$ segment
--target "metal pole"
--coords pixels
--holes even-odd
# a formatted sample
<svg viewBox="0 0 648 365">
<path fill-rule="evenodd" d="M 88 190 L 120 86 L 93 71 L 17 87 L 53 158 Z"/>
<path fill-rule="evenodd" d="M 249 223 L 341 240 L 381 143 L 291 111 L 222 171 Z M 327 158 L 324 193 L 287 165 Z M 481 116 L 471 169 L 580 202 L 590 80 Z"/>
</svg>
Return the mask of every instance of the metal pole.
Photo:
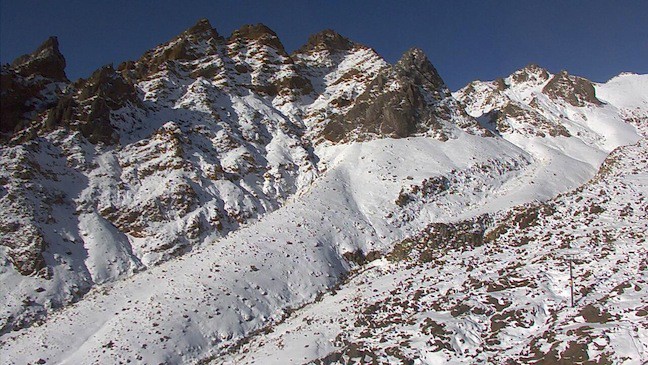
<svg viewBox="0 0 648 365">
<path fill-rule="evenodd" d="M 571 306 L 574 307 L 574 289 L 573 276 L 573 272 L 572 263 L 573 261 L 570 257 L 569 262 L 569 267 L 570 279 L 571 297 Z"/>
</svg>

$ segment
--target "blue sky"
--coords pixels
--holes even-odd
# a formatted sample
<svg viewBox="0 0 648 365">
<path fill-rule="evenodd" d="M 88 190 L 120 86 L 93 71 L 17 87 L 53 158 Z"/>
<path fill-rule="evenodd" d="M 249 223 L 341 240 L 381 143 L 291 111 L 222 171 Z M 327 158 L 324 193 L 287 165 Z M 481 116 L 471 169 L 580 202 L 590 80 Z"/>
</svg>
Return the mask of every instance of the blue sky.
<svg viewBox="0 0 648 365">
<path fill-rule="evenodd" d="M 330 27 L 353 40 L 373 48 L 392 64 L 409 48 L 415 46 L 423 49 L 451 88 L 456 89 L 475 79 L 487 80 L 507 75 L 529 63 L 536 63 L 554 72 L 564 69 L 596 81 L 604 81 L 623 71 L 648 73 L 648 1 L 349 1 L 168 1 L 164 0 L 88 1 L 0 0 L 0 60 L 5 64 L 21 54 L 30 52 L 50 35 L 58 36 L 61 50 L 67 61 L 67 74 L 72 79 L 85 77 L 102 65 L 137 58 L 147 50 L 170 39 L 202 18 L 207 18 L 220 34 L 226 36 L 243 24 L 264 23 L 276 32 L 289 52 L 306 42 L 308 35 Z"/>
</svg>

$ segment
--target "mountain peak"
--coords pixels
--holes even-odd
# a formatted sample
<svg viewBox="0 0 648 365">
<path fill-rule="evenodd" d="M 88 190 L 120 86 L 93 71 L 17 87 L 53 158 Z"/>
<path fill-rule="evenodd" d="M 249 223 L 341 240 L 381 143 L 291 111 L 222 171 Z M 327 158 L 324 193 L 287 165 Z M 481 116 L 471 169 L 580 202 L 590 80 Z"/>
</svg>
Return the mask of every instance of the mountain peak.
<svg viewBox="0 0 648 365">
<path fill-rule="evenodd" d="M 418 48 L 411 48 L 405 52 L 401 58 L 394 66 L 395 71 L 400 75 L 412 78 L 415 84 L 426 85 L 433 90 L 445 87 L 445 84 L 438 72 L 429 60 L 424 51 Z"/>
<path fill-rule="evenodd" d="M 34 52 L 18 57 L 12 62 L 11 66 L 18 73 L 23 76 L 38 75 L 60 81 L 68 81 L 64 70 L 66 66 L 66 62 L 64 57 L 59 50 L 59 45 L 57 37 L 52 36 L 42 43 Z"/>
<path fill-rule="evenodd" d="M 407 50 L 401 57 L 397 63 L 403 65 L 411 65 L 421 67 L 425 67 L 428 63 L 431 67 L 431 64 L 429 60 L 424 51 L 419 48 L 414 47 Z"/>
<path fill-rule="evenodd" d="M 357 44 L 333 30 L 331 29 L 326 29 L 310 36 L 306 44 L 299 48 L 295 53 L 304 53 L 325 50 L 332 52 L 337 51 L 346 51 L 350 50 L 357 45 Z"/>
<path fill-rule="evenodd" d="M 275 32 L 264 24 L 259 23 L 257 24 L 250 24 L 244 25 L 239 29 L 234 31 L 228 40 L 230 42 L 236 42 L 257 41 L 263 44 L 274 48 L 282 53 L 286 53 L 283 45 Z"/>
<path fill-rule="evenodd" d="M 526 82 L 539 83 L 537 84 L 544 82 L 550 78 L 549 72 L 545 69 L 534 63 L 531 63 L 523 68 L 516 71 L 510 76 L 512 81 L 517 84 Z"/>
<path fill-rule="evenodd" d="M 219 38 L 219 36 L 215 29 L 214 29 L 207 18 L 203 18 L 198 20 L 196 24 L 184 31 L 182 34 L 186 36 L 197 36 L 206 35 L 212 38 Z"/>
</svg>

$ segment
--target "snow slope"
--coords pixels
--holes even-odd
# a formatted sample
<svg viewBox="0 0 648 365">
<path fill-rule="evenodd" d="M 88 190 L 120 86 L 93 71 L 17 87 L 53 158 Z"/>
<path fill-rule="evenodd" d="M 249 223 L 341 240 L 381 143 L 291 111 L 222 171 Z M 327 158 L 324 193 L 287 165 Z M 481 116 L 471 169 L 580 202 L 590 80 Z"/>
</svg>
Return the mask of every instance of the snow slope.
<svg viewBox="0 0 648 365">
<path fill-rule="evenodd" d="M 235 364 L 340 363 L 488 364 L 523 363 L 597 363 L 642 364 L 648 360 L 648 342 L 646 296 L 648 281 L 645 227 L 648 218 L 645 201 L 648 190 L 648 141 L 644 139 L 634 145 L 619 148 L 608 159 L 596 178 L 577 190 L 542 204 L 525 205 L 506 212 L 446 227 L 434 225 L 396 246 L 395 252 L 356 271 L 338 288 L 315 303 L 295 312 L 288 319 L 244 345 L 234 354 L 220 358 L 217 363 Z M 575 294 L 572 308 L 569 286 L 569 257 L 573 259 Z M 440 228 L 455 230 L 457 240 L 449 243 L 439 232 Z"/>
<path fill-rule="evenodd" d="M 326 148 L 320 152 L 327 172 L 301 195 L 255 224 L 236 231 L 224 239 L 125 280 L 95 288 L 80 302 L 57 313 L 40 326 L 3 335 L 3 354 L 7 362 L 34 361 L 40 358 L 56 363 L 116 362 L 128 359 L 146 362 L 183 362 L 217 355 L 240 339 L 282 318 L 286 310 L 314 301 L 318 294 L 335 285 L 352 266 L 343 255 L 360 249 L 366 254 L 372 251 L 386 252 L 396 242 L 419 231 L 433 221 L 451 221 L 512 206 L 529 198 L 530 184 L 540 187 L 532 196 L 537 199 L 569 189 L 572 182 L 564 180 L 557 185 L 553 173 L 565 168 L 561 164 L 545 166 L 540 174 L 528 154 L 500 138 L 485 138 L 459 132 L 459 139 L 442 142 L 427 138 L 385 139 Z M 430 203 L 413 201 L 401 208 L 397 203 L 400 194 L 427 179 L 440 176 L 449 178 L 451 188 L 441 192 Z M 404 211 L 409 219 L 389 221 Z"/>
</svg>

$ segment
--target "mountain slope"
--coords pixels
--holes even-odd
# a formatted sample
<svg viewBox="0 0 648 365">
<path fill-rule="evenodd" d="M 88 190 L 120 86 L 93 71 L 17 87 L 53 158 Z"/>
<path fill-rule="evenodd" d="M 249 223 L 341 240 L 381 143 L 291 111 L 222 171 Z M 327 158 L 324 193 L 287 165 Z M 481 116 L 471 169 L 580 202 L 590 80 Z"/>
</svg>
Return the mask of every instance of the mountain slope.
<svg viewBox="0 0 648 365">
<path fill-rule="evenodd" d="M 463 133 L 457 140 L 442 142 L 425 138 L 375 141 L 331 148 L 329 160 L 321 154 L 328 167 L 326 174 L 297 199 L 253 225 L 238 231 L 226 239 L 112 285 L 105 285 L 89 294 L 79 303 L 57 314 L 39 327 L 6 335 L 3 346 L 8 359 L 42 359 L 66 363 L 125 360 L 160 361 L 186 361 L 217 355 L 254 331 L 283 318 L 286 308 L 296 307 L 315 300 L 319 292 L 331 287 L 353 266 L 352 262 L 375 251 L 384 252 L 391 250 L 392 243 L 418 232 L 431 222 L 441 220 L 452 221 L 500 209 L 528 198 L 530 182 L 549 187 L 552 174 L 544 175 L 547 180 L 538 180 L 529 155 L 500 139 L 477 137 Z M 435 195 L 419 195 L 414 190 L 423 191 L 430 187 L 429 181 L 445 177 L 452 187 Z M 400 198 L 405 191 L 412 199 L 403 207 Z M 533 196 L 540 198 L 547 192 L 538 188 Z M 517 180 L 517 189 L 511 189 L 511 181 Z M 34 343 L 48 345 L 35 350 Z"/>
<path fill-rule="evenodd" d="M 319 301 L 296 312 L 287 320 L 242 347 L 235 356 L 223 358 L 224 363 L 347 363 L 356 361 L 378 363 L 530 363 L 610 363 L 641 364 L 648 359 L 647 309 L 645 300 L 648 283 L 645 236 L 646 212 L 648 141 L 644 138 L 636 144 L 614 150 L 595 178 L 579 189 L 545 203 L 536 203 L 450 225 L 433 224 L 419 234 L 400 242 L 389 255 L 356 272 L 333 293 L 324 295 Z M 573 260 L 574 306 L 570 305 L 569 260 Z"/>
<path fill-rule="evenodd" d="M 622 75 L 602 85 L 561 73 L 555 76 L 537 67 L 526 68 L 503 80 L 487 83 L 477 82 L 453 95 L 421 50 L 409 50 L 396 65 L 389 65 L 374 51 L 329 30 L 313 35 L 306 44 L 289 56 L 274 31 L 260 24 L 243 26 L 225 39 L 203 19 L 173 39 L 150 50 L 138 60 L 100 68 L 87 79 L 70 82 L 58 73 L 65 65 L 54 41 L 3 69 L 3 97 L 17 97 L 16 105 L 37 105 L 33 110 L 17 108 L 16 124 L 2 132 L 0 210 L 0 294 L 1 358 L 8 363 L 45 361 L 58 363 L 219 361 L 256 333 L 283 320 L 291 310 L 315 301 L 323 293 L 338 285 L 350 271 L 399 247 L 398 243 L 432 228 L 445 230 L 466 221 L 485 226 L 482 217 L 505 222 L 504 212 L 517 205 L 551 199 L 590 180 L 613 148 L 637 142 L 648 121 L 646 75 Z M 36 79 L 41 102 L 33 103 L 5 86 L 5 74 L 28 86 Z"/>
</svg>

